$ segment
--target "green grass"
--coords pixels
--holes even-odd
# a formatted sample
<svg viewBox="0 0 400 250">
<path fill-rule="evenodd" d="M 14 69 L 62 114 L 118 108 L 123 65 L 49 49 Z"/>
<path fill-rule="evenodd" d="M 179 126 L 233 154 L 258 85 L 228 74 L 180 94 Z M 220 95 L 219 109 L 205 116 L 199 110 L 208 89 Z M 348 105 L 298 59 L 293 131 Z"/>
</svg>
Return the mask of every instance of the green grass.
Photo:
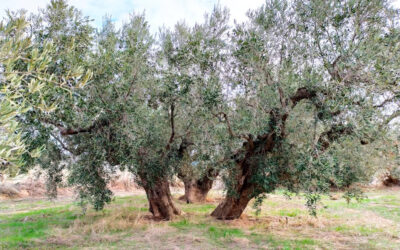
<svg viewBox="0 0 400 250">
<path fill-rule="evenodd" d="M 298 209 L 292 209 L 290 210 L 286 209 L 282 209 L 278 211 L 278 213 L 280 216 L 295 217 L 299 215 L 299 214 L 303 214 L 305 212 Z"/>
<path fill-rule="evenodd" d="M 135 196 L 128 196 L 118 197 L 114 197 L 112 203 L 113 205 L 124 204 L 134 203 L 135 204 L 147 204 L 147 201 L 146 196 L 142 195 L 137 195 Z"/>
<path fill-rule="evenodd" d="M 63 207 L 35 210 L 30 212 L 20 213 L 9 216 L 0 216 L 0 233 L 1 231 L 0 244 L 0 248 L 19 248 L 32 246 L 33 242 L 32 239 L 37 239 L 44 238 L 50 234 L 49 229 L 55 226 L 62 228 L 67 228 L 77 217 L 75 213 L 69 210 L 68 205 Z"/>
<path fill-rule="evenodd" d="M 215 239 L 223 238 L 240 237 L 244 237 L 245 235 L 240 229 L 234 228 L 228 228 L 216 227 L 213 226 L 209 227 L 207 232 L 208 232 L 209 237 Z"/>
<path fill-rule="evenodd" d="M 396 221 L 396 222 L 400 223 L 400 207 L 396 207 L 378 206 L 374 206 L 372 207 L 368 207 L 367 209 L 376 213 L 387 219 Z"/>
<path fill-rule="evenodd" d="M 1 201 L 0 204 L 0 214 L 5 213 L 14 213 L 16 212 L 37 209 L 53 207 L 57 207 L 71 202 L 69 201 L 64 201 L 36 200 L 17 200 L 15 201 Z"/>
<path fill-rule="evenodd" d="M 212 204 L 187 204 L 181 209 L 186 213 L 200 213 L 204 214 L 211 213 L 216 207 L 216 205 Z"/>
<path fill-rule="evenodd" d="M 250 239 L 254 242 L 259 246 L 267 245 L 274 249 L 288 249 L 286 250 L 293 249 L 312 249 L 312 247 L 317 246 L 322 244 L 316 240 L 310 238 L 292 239 L 284 239 L 271 235 L 265 235 L 253 233 L 250 235 Z"/>
<path fill-rule="evenodd" d="M 177 222 L 173 222 L 169 223 L 169 225 L 176 228 L 180 230 L 185 230 L 202 229 L 206 229 L 204 232 L 211 238 L 217 239 L 219 238 L 238 237 L 244 236 L 244 234 L 240 229 L 234 228 L 223 227 L 209 226 L 208 224 L 204 223 L 193 223 L 186 219 Z"/>
<path fill-rule="evenodd" d="M 397 239 L 400 234 L 400 194 L 392 191 L 377 190 L 368 194 L 369 198 L 362 201 L 348 204 L 343 200 L 330 200 L 328 196 L 324 196 L 317 218 L 310 217 L 304 205 L 304 198 L 298 196 L 288 200 L 279 190 L 263 202 L 261 215 L 256 216 L 250 204 L 247 210 L 247 218 L 234 221 L 222 221 L 213 219 L 209 215 L 218 203 L 188 204 L 175 200 L 176 204 L 185 214 L 169 222 L 157 222 L 146 219 L 136 220 L 142 216 L 146 216 L 148 203 L 144 195 L 117 197 L 102 211 L 97 212 L 89 208 L 85 216 L 77 203 L 67 201 L 56 203 L 42 200 L 13 202 L 9 201 L 0 204 L 0 249 L 18 249 L 22 248 L 35 249 L 69 248 L 76 249 L 87 247 L 96 249 L 147 248 L 171 248 L 176 247 L 184 249 L 197 248 L 211 249 L 230 248 L 235 249 L 258 248 L 281 249 L 332 249 L 336 248 L 334 237 L 341 236 L 341 247 L 372 249 L 400 249 L 400 245 Z M 319 235 L 321 234 L 330 235 L 326 240 Z M 61 240 L 55 243 L 50 239 Z M 369 220 L 372 215 L 373 220 Z"/>
<path fill-rule="evenodd" d="M 185 218 L 185 219 L 175 222 L 170 222 L 169 225 L 178 229 L 183 230 L 187 230 L 195 228 L 203 228 L 207 227 L 207 224 L 205 223 L 200 222 L 198 223 L 191 222 L 191 221 Z"/>
<path fill-rule="evenodd" d="M 341 225 L 336 227 L 333 229 L 337 232 L 344 233 L 352 235 L 358 235 L 367 236 L 372 235 L 376 233 L 382 233 L 383 231 L 382 229 L 370 226 L 363 225 L 351 226 L 343 225 Z"/>
<path fill-rule="evenodd" d="M 382 196 L 380 195 L 376 197 L 366 198 L 359 202 L 353 201 L 348 204 L 344 200 L 333 201 L 327 200 L 322 202 L 330 209 L 339 210 L 344 208 L 348 208 L 360 210 L 360 211 L 367 210 L 374 212 L 386 219 L 393 220 L 400 223 L 400 197 L 393 195 L 384 195 Z"/>
<path fill-rule="evenodd" d="M 251 232 L 253 231 L 251 229 L 245 230 L 229 227 L 231 226 L 221 225 L 218 221 L 194 222 L 186 218 L 178 221 L 170 222 L 169 225 L 179 230 L 178 233 L 189 233 L 193 235 L 203 236 L 206 241 L 219 248 L 224 248 L 231 242 L 238 238 L 246 239 L 251 243 L 261 247 L 267 245 L 274 248 L 285 249 L 303 249 L 312 246 L 319 245 L 319 241 L 309 238 L 293 239 L 280 239 L 269 234 Z"/>
</svg>

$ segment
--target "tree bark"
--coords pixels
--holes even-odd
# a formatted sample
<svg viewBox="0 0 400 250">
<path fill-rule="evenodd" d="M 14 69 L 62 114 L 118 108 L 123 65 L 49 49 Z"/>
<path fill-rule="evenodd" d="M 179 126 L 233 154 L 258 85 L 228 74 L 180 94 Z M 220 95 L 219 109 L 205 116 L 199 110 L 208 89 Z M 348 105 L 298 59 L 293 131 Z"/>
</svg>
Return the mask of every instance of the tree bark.
<svg viewBox="0 0 400 250">
<path fill-rule="evenodd" d="M 250 200 L 258 194 L 263 192 L 264 190 L 255 183 L 251 182 L 251 179 L 255 172 L 257 167 L 257 161 L 254 160 L 257 156 L 266 154 L 266 152 L 270 152 L 275 146 L 275 132 L 271 132 L 271 133 L 260 136 L 254 141 L 250 135 L 248 142 L 244 143 L 242 150 L 238 151 L 232 158 L 236 160 L 237 168 L 235 172 L 231 173 L 231 177 L 236 181 L 231 194 L 228 193 L 223 202 L 221 202 L 215 210 L 210 215 L 218 219 L 230 220 L 239 218 L 247 206 Z"/>
<path fill-rule="evenodd" d="M 227 220 L 231 220 L 239 218 L 247 206 L 249 202 L 253 197 L 254 190 L 254 186 L 246 182 L 246 184 L 241 186 L 237 196 L 231 196 L 227 195 L 222 203 L 220 203 L 216 209 L 210 215 L 218 219 Z"/>
<path fill-rule="evenodd" d="M 153 215 L 155 219 L 164 220 L 171 220 L 174 216 L 182 214 L 181 212 L 174 204 L 172 200 L 172 196 L 170 191 L 169 184 L 168 180 L 164 179 L 161 179 L 151 184 L 150 183 L 143 185 L 149 202 L 149 210 Z"/>
<path fill-rule="evenodd" d="M 184 183 L 185 190 L 185 194 L 178 199 L 181 200 L 186 201 L 186 203 L 197 203 L 204 202 L 208 193 L 209 189 L 202 189 L 202 186 L 195 180 L 185 180 Z"/>
<path fill-rule="evenodd" d="M 207 177 L 204 177 L 198 180 L 191 179 L 189 180 L 184 180 L 185 194 L 178 199 L 183 200 L 189 203 L 195 203 L 204 202 L 206 199 L 208 193 L 212 187 L 213 181 L 213 180 Z"/>
<path fill-rule="evenodd" d="M 233 192 L 227 194 L 223 202 L 219 204 L 217 208 L 212 212 L 211 216 L 220 219 L 235 219 L 239 218 L 247 206 L 250 200 L 260 194 L 269 190 L 273 190 L 276 186 L 266 187 L 261 187 L 252 181 L 252 177 L 256 173 L 258 165 L 256 161 L 256 157 L 263 157 L 281 145 L 281 141 L 286 137 L 286 121 L 289 115 L 290 109 L 292 109 L 301 101 L 305 99 L 311 99 L 316 96 L 316 92 L 305 88 L 299 88 L 293 96 L 286 98 L 282 89 L 278 87 L 278 92 L 282 108 L 278 108 L 270 110 L 270 116 L 269 127 L 271 132 L 260 135 L 255 138 L 252 134 L 247 135 L 243 134 L 237 135 L 233 132 L 226 114 L 221 112 L 227 125 L 229 136 L 241 138 L 246 140 L 238 151 L 231 157 L 237 164 L 237 171 L 231 173 L 231 177 L 234 181 Z M 275 129 L 279 126 L 279 130 Z"/>
<path fill-rule="evenodd" d="M 196 203 L 203 202 L 206 200 L 208 193 L 211 189 L 215 178 L 218 176 L 219 172 L 213 168 L 209 167 L 203 177 L 197 179 L 193 178 L 187 174 L 180 173 L 178 176 L 184 183 L 185 190 L 185 194 L 178 199 L 183 200 L 189 203 Z"/>
<path fill-rule="evenodd" d="M 237 164 L 237 172 L 232 174 L 232 176 L 235 176 L 235 186 L 232 194 L 227 194 L 223 202 L 220 203 L 216 209 L 210 215 L 218 219 L 226 220 L 230 220 L 239 218 L 247 206 L 249 202 L 260 190 L 256 189 L 256 184 L 249 182 L 255 167 L 251 159 L 253 155 L 248 155 L 242 161 Z"/>
</svg>

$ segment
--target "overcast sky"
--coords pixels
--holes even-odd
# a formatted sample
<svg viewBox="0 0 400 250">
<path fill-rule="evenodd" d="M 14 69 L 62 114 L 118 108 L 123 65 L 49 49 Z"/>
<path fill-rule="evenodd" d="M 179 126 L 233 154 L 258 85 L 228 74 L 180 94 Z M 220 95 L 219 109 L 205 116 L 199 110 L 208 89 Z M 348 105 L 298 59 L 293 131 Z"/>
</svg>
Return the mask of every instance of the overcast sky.
<svg viewBox="0 0 400 250">
<path fill-rule="evenodd" d="M 205 12 L 210 12 L 215 4 L 219 3 L 223 6 L 229 7 L 231 15 L 231 20 L 235 19 L 242 22 L 246 17 L 246 13 L 248 9 L 253 9 L 262 5 L 265 0 L 69 0 L 68 2 L 82 11 L 86 15 L 92 18 L 96 27 L 101 27 L 103 15 L 107 14 L 111 16 L 118 26 L 123 22 L 128 19 L 130 13 L 134 12 L 141 12 L 145 11 L 147 19 L 153 32 L 158 31 L 158 27 L 164 26 L 171 27 L 178 21 L 184 20 L 189 24 L 202 21 Z M 5 9 L 15 10 L 23 8 L 31 12 L 35 12 L 40 8 L 44 8 L 50 0 L 0 0 L 0 16 L 4 16 Z M 400 0 L 395 0 L 395 6 L 400 8 Z"/>
</svg>

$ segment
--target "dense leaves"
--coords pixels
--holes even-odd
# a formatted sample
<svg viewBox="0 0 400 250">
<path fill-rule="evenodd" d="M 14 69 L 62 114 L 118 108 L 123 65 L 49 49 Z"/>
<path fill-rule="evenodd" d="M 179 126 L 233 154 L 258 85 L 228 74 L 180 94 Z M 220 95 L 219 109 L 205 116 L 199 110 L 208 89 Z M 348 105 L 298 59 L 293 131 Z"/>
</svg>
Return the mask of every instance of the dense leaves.
<svg viewBox="0 0 400 250">
<path fill-rule="evenodd" d="M 12 35 L 9 27 L 19 27 L 11 18 L 2 29 L 2 51 L 15 51 L 14 57 L 4 62 L 3 71 L 21 69 L 28 72 L 26 87 L 19 88 L 26 80 L 17 74 L 11 78 L 4 73 L 4 109 L 11 105 L 13 98 L 24 105 L 9 107 L 10 111 L 17 110 L 24 137 L 31 149 L 47 148 L 37 161 L 31 155 L 24 153 L 25 165 L 38 163 L 47 170 L 52 184 L 57 182 L 63 168 L 68 168 L 70 184 L 76 186 L 82 199 L 90 200 L 98 210 L 111 200 L 112 193 L 107 187 L 110 175 L 118 169 L 129 169 L 147 193 L 150 211 L 157 217 L 168 219 L 180 212 L 173 204 L 167 183 L 176 175 L 188 183 L 199 183 L 205 177 L 214 178 L 220 172 L 227 186 L 226 198 L 213 213 L 216 218 L 231 219 L 238 218 L 253 197 L 259 205 L 266 194 L 281 186 L 294 193 L 305 191 L 309 208 L 314 212 L 320 194 L 334 188 L 351 188 L 348 197 L 355 197 L 354 184 L 369 180 L 366 152 L 374 149 L 374 145 L 385 138 L 388 126 L 397 116 L 400 44 L 398 11 L 391 8 L 389 1 L 373 0 L 324 1 L 320 0 L 292 1 L 267 0 L 259 9 L 249 11 L 247 21 L 228 28 L 229 10 L 217 7 L 199 24 L 190 27 L 180 22 L 172 29 L 161 29 L 157 38 L 151 34 L 144 15 L 134 13 L 118 31 L 109 18 L 105 18 L 102 29 L 96 30 L 90 26 L 90 20 L 74 8 L 60 0 L 54 1 L 38 15 L 33 17 L 32 39 Z M 19 134 L 14 140 L 10 128 L 4 137 L 16 144 L 15 149 L 21 144 Z M 39 80 L 29 75 L 46 73 L 52 81 Z M 17 130 L 15 115 L 11 115 L 7 127 Z M 15 96 L 11 88 L 21 89 L 31 94 Z M 29 59 L 20 58 L 18 46 L 22 46 Z M 32 100 L 44 100 L 30 105 L 25 111 L 25 103 Z M 55 79 L 61 83 L 46 86 Z M 13 146 L 8 142 L 8 152 Z"/>
<path fill-rule="evenodd" d="M 68 70 L 61 75 L 55 74 L 55 70 L 51 69 L 53 60 L 57 60 L 54 54 L 63 46 L 52 39 L 43 38 L 40 43 L 34 41 L 38 38 L 29 27 L 29 23 L 24 12 L 8 12 L 6 17 L 0 25 L 0 72 L 1 76 L 0 85 L 0 162 L 5 165 L 9 174 L 13 175 L 24 162 L 22 157 L 25 153 L 28 158 L 37 158 L 43 149 L 43 145 L 36 145 L 26 141 L 20 125 L 28 119 L 25 115 L 32 112 L 37 112 L 49 114 L 53 114 L 59 104 L 59 95 L 66 95 L 71 92 L 73 88 L 81 87 L 88 81 L 89 73 L 85 74 L 84 70 L 70 63 Z M 69 53 L 71 47 L 64 47 L 65 52 Z"/>
</svg>

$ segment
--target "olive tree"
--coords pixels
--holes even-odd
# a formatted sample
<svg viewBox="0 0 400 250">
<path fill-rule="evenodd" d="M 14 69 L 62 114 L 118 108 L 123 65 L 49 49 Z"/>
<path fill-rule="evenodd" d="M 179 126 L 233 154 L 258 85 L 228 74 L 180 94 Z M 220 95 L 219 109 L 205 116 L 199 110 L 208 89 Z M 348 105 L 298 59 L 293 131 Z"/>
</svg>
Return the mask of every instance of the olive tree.
<svg viewBox="0 0 400 250">
<path fill-rule="evenodd" d="M 178 24 L 174 31 L 164 30 L 161 35 L 159 44 L 155 43 L 143 15 L 134 14 L 119 32 L 115 29 L 110 21 L 106 19 L 103 29 L 96 36 L 95 50 L 90 60 L 93 76 L 91 81 L 82 93 L 83 101 L 73 105 L 73 119 L 51 123 L 60 130 L 66 150 L 76 156 L 76 162 L 70 166 L 70 180 L 79 190 L 81 197 L 92 201 L 96 209 L 100 209 L 110 200 L 111 192 L 107 187 L 110 174 L 117 169 L 127 169 L 134 174 L 139 185 L 143 187 L 147 195 L 150 211 L 157 219 L 169 219 L 174 216 L 180 214 L 180 210 L 174 205 L 169 187 L 170 179 L 178 173 L 182 174 L 182 165 L 195 155 L 196 161 L 203 163 L 201 148 L 207 148 L 207 140 L 202 139 L 203 130 L 212 128 L 212 115 L 208 111 L 207 106 L 212 97 L 209 93 L 221 77 L 217 69 L 221 55 L 220 51 L 224 44 L 221 38 L 226 29 L 227 12 L 217 8 L 211 15 L 206 18 L 205 24 L 197 25 L 191 29 L 182 24 Z M 207 193 L 211 185 L 203 193 Z"/>
<path fill-rule="evenodd" d="M 38 49 L 31 54 L 47 54 L 52 58 L 44 69 L 62 88 L 50 88 L 51 92 L 44 94 L 38 108 L 28 109 L 20 119 L 25 139 L 32 149 L 43 147 L 48 148 L 37 161 L 25 153 L 25 161 L 32 164 L 38 162 L 47 169 L 51 181 L 58 182 L 62 159 L 71 159 L 69 180 L 78 190 L 81 198 L 92 202 L 97 210 L 111 200 L 112 193 L 107 186 L 112 173 L 118 169 L 129 169 L 145 191 L 149 202 L 149 211 L 158 219 L 169 219 L 181 213 L 173 202 L 169 186 L 172 177 L 178 175 L 185 183 L 185 201 L 191 202 L 204 200 L 215 176 L 221 172 L 227 188 L 225 199 L 211 215 L 220 219 L 234 219 L 239 217 L 253 197 L 261 201 L 265 194 L 283 186 L 292 192 L 306 191 L 307 205 L 314 211 L 319 193 L 328 191 L 331 187 L 351 188 L 353 184 L 364 180 L 366 176 L 363 166 L 364 147 L 383 135 L 387 124 L 397 116 L 397 112 L 385 115 L 386 105 L 398 102 L 399 60 L 394 56 L 399 54 L 399 33 L 398 12 L 392 9 L 387 1 L 373 0 L 324 1 L 320 0 L 294 1 L 268 0 L 261 8 L 249 12 L 249 20 L 228 31 L 228 12 L 218 7 L 200 23 L 191 28 L 181 23 L 172 30 L 162 30 L 158 40 L 151 35 L 144 15 L 133 14 L 128 22 L 118 31 L 107 17 L 102 29 L 96 32 L 90 25 L 90 20 L 63 0 L 54 1 L 37 16 L 33 17 L 32 41 Z M 30 69 L 29 63 L 13 64 L 14 69 Z M 52 41 L 56 49 L 47 52 L 47 41 Z"/>
<path fill-rule="evenodd" d="M 168 89 L 164 93 L 168 94 L 163 99 L 169 98 L 172 103 L 179 99 L 179 106 L 174 103 L 175 113 L 178 118 L 174 122 L 174 126 L 181 131 L 177 133 L 185 143 L 192 143 L 192 150 L 180 151 L 181 159 L 176 171 L 180 179 L 184 182 L 185 194 L 180 198 L 188 203 L 205 201 L 207 195 L 219 171 L 216 165 L 210 157 L 208 151 L 213 148 L 213 142 L 210 137 L 217 122 L 213 121 L 213 115 L 209 112 L 209 108 L 218 96 L 220 89 L 216 89 L 224 79 L 222 70 L 227 52 L 225 39 L 228 28 L 227 24 L 229 17 L 228 10 L 216 6 L 211 14 L 205 16 L 205 22 L 190 28 L 183 24 L 177 24 L 174 31 L 164 31 L 161 35 L 160 63 L 162 70 L 163 85 Z"/>
<path fill-rule="evenodd" d="M 399 40 L 398 12 L 392 9 L 387 1 L 351 1 L 322 1 L 318 0 L 296 1 L 281 1 L 269 0 L 259 9 L 249 12 L 249 21 L 236 26 L 231 36 L 232 52 L 230 77 L 236 92 L 224 102 L 233 101 L 230 109 L 221 109 L 216 106 L 213 111 L 225 125 L 231 144 L 224 148 L 231 154 L 225 161 L 227 192 L 225 199 L 211 214 L 218 219 L 234 219 L 240 216 L 252 198 L 262 199 L 265 193 L 271 192 L 278 187 L 283 187 L 293 192 L 305 191 L 308 205 L 314 212 L 319 193 L 329 191 L 331 186 L 347 188 L 356 182 L 362 181 L 365 176 L 363 169 L 362 147 L 380 136 L 382 126 L 382 111 L 376 104 L 376 99 L 384 90 L 398 85 L 398 73 L 399 61 L 392 57 L 392 48 L 398 48 Z"/>
<path fill-rule="evenodd" d="M 31 22 L 26 16 L 26 12 L 7 12 L 7 17 L 3 19 L 0 25 L 0 134 L 1 141 L 0 144 L 0 160 L 6 167 L 12 175 L 17 173 L 20 167 L 26 163 L 24 155 L 28 155 L 31 158 L 37 158 L 44 149 L 43 145 L 32 145 L 30 140 L 26 140 L 27 134 L 24 130 L 22 124 L 26 122 L 28 113 L 36 111 L 46 113 L 52 113 L 57 109 L 59 93 L 68 93 L 70 89 L 85 84 L 88 78 L 81 78 L 84 72 L 73 65 L 70 65 L 69 71 L 62 75 L 56 76 L 50 68 L 54 59 L 53 54 L 59 49 L 52 39 L 43 39 L 40 45 L 34 40 L 37 38 L 30 27 Z"/>
<path fill-rule="evenodd" d="M 45 63 L 38 64 L 18 63 L 18 72 L 25 72 L 40 66 L 40 74 L 36 73 L 30 77 L 32 86 L 38 90 L 33 94 L 20 98 L 20 103 L 38 102 L 38 105 L 33 105 L 17 118 L 20 125 L 19 130 L 26 147 L 21 157 L 23 163 L 19 169 L 24 172 L 32 165 L 38 164 L 45 169 L 45 173 L 48 177 L 48 190 L 52 197 L 56 194 L 55 183 L 61 179 L 61 171 L 64 166 L 63 162 L 65 149 L 63 149 L 64 143 L 59 137 L 59 133 L 63 128 L 62 120 L 71 121 L 73 112 L 70 108 L 78 100 L 82 100 L 80 93 L 90 78 L 91 74 L 85 63 L 91 44 L 91 34 L 93 30 L 88 24 L 89 20 L 74 8 L 67 5 L 65 1 L 60 0 L 50 2 L 46 9 L 40 10 L 39 14 L 30 16 L 25 19 L 26 27 L 24 36 L 29 43 L 28 51 L 38 55 L 40 60 L 45 60 Z M 29 153 L 36 149 L 43 149 L 36 154 Z M 43 82 L 47 85 L 38 85 Z"/>
<path fill-rule="evenodd" d="M 142 15 L 132 15 L 130 20 L 120 31 L 116 31 L 110 20 L 106 19 L 102 30 L 95 35 L 87 17 L 82 16 L 80 12 L 63 1 L 52 1 L 50 5 L 32 20 L 36 21 L 34 30 L 36 41 L 40 46 L 45 39 L 51 39 L 60 47 L 55 52 L 49 70 L 58 77 L 68 74 L 71 66 L 78 64 L 82 70 L 92 69 L 94 75 L 84 89 L 73 88 L 68 94 L 58 93 L 59 109 L 52 113 L 41 112 L 35 109 L 27 114 L 24 128 L 33 145 L 46 145 L 48 150 L 36 161 L 27 156 L 31 163 L 39 163 L 48 170 L 51 181 L 60 181 L 61 159 L 72 159 L 67 166 L 69 170 L 69 182 L 76 187 L 82 199 L 91 201 L 96 209 L 102 209 L 105 203 L 110 201 L 112 193 L 107 186 L 110 174 L 118 168 L 127 168 L 133 172 L 148 195 L 151 212 L 157 217 L 167 219 L 180 212 L 172 202 L 168 181 L 178 158 L 178 144 L 181 149 L 186 144 L 174 141 L 174 104 L 168 99 L 163 103 L 162 96 L 169 91 L 161 83 L 163 79 L 157 76 L 156 57 L 153 47 L 154 43 L 147 24 Z M 90 79 L 88 73 L 84 80 Z M 67 84 L 75 85 L 74 81 Z"/>
</svg>

